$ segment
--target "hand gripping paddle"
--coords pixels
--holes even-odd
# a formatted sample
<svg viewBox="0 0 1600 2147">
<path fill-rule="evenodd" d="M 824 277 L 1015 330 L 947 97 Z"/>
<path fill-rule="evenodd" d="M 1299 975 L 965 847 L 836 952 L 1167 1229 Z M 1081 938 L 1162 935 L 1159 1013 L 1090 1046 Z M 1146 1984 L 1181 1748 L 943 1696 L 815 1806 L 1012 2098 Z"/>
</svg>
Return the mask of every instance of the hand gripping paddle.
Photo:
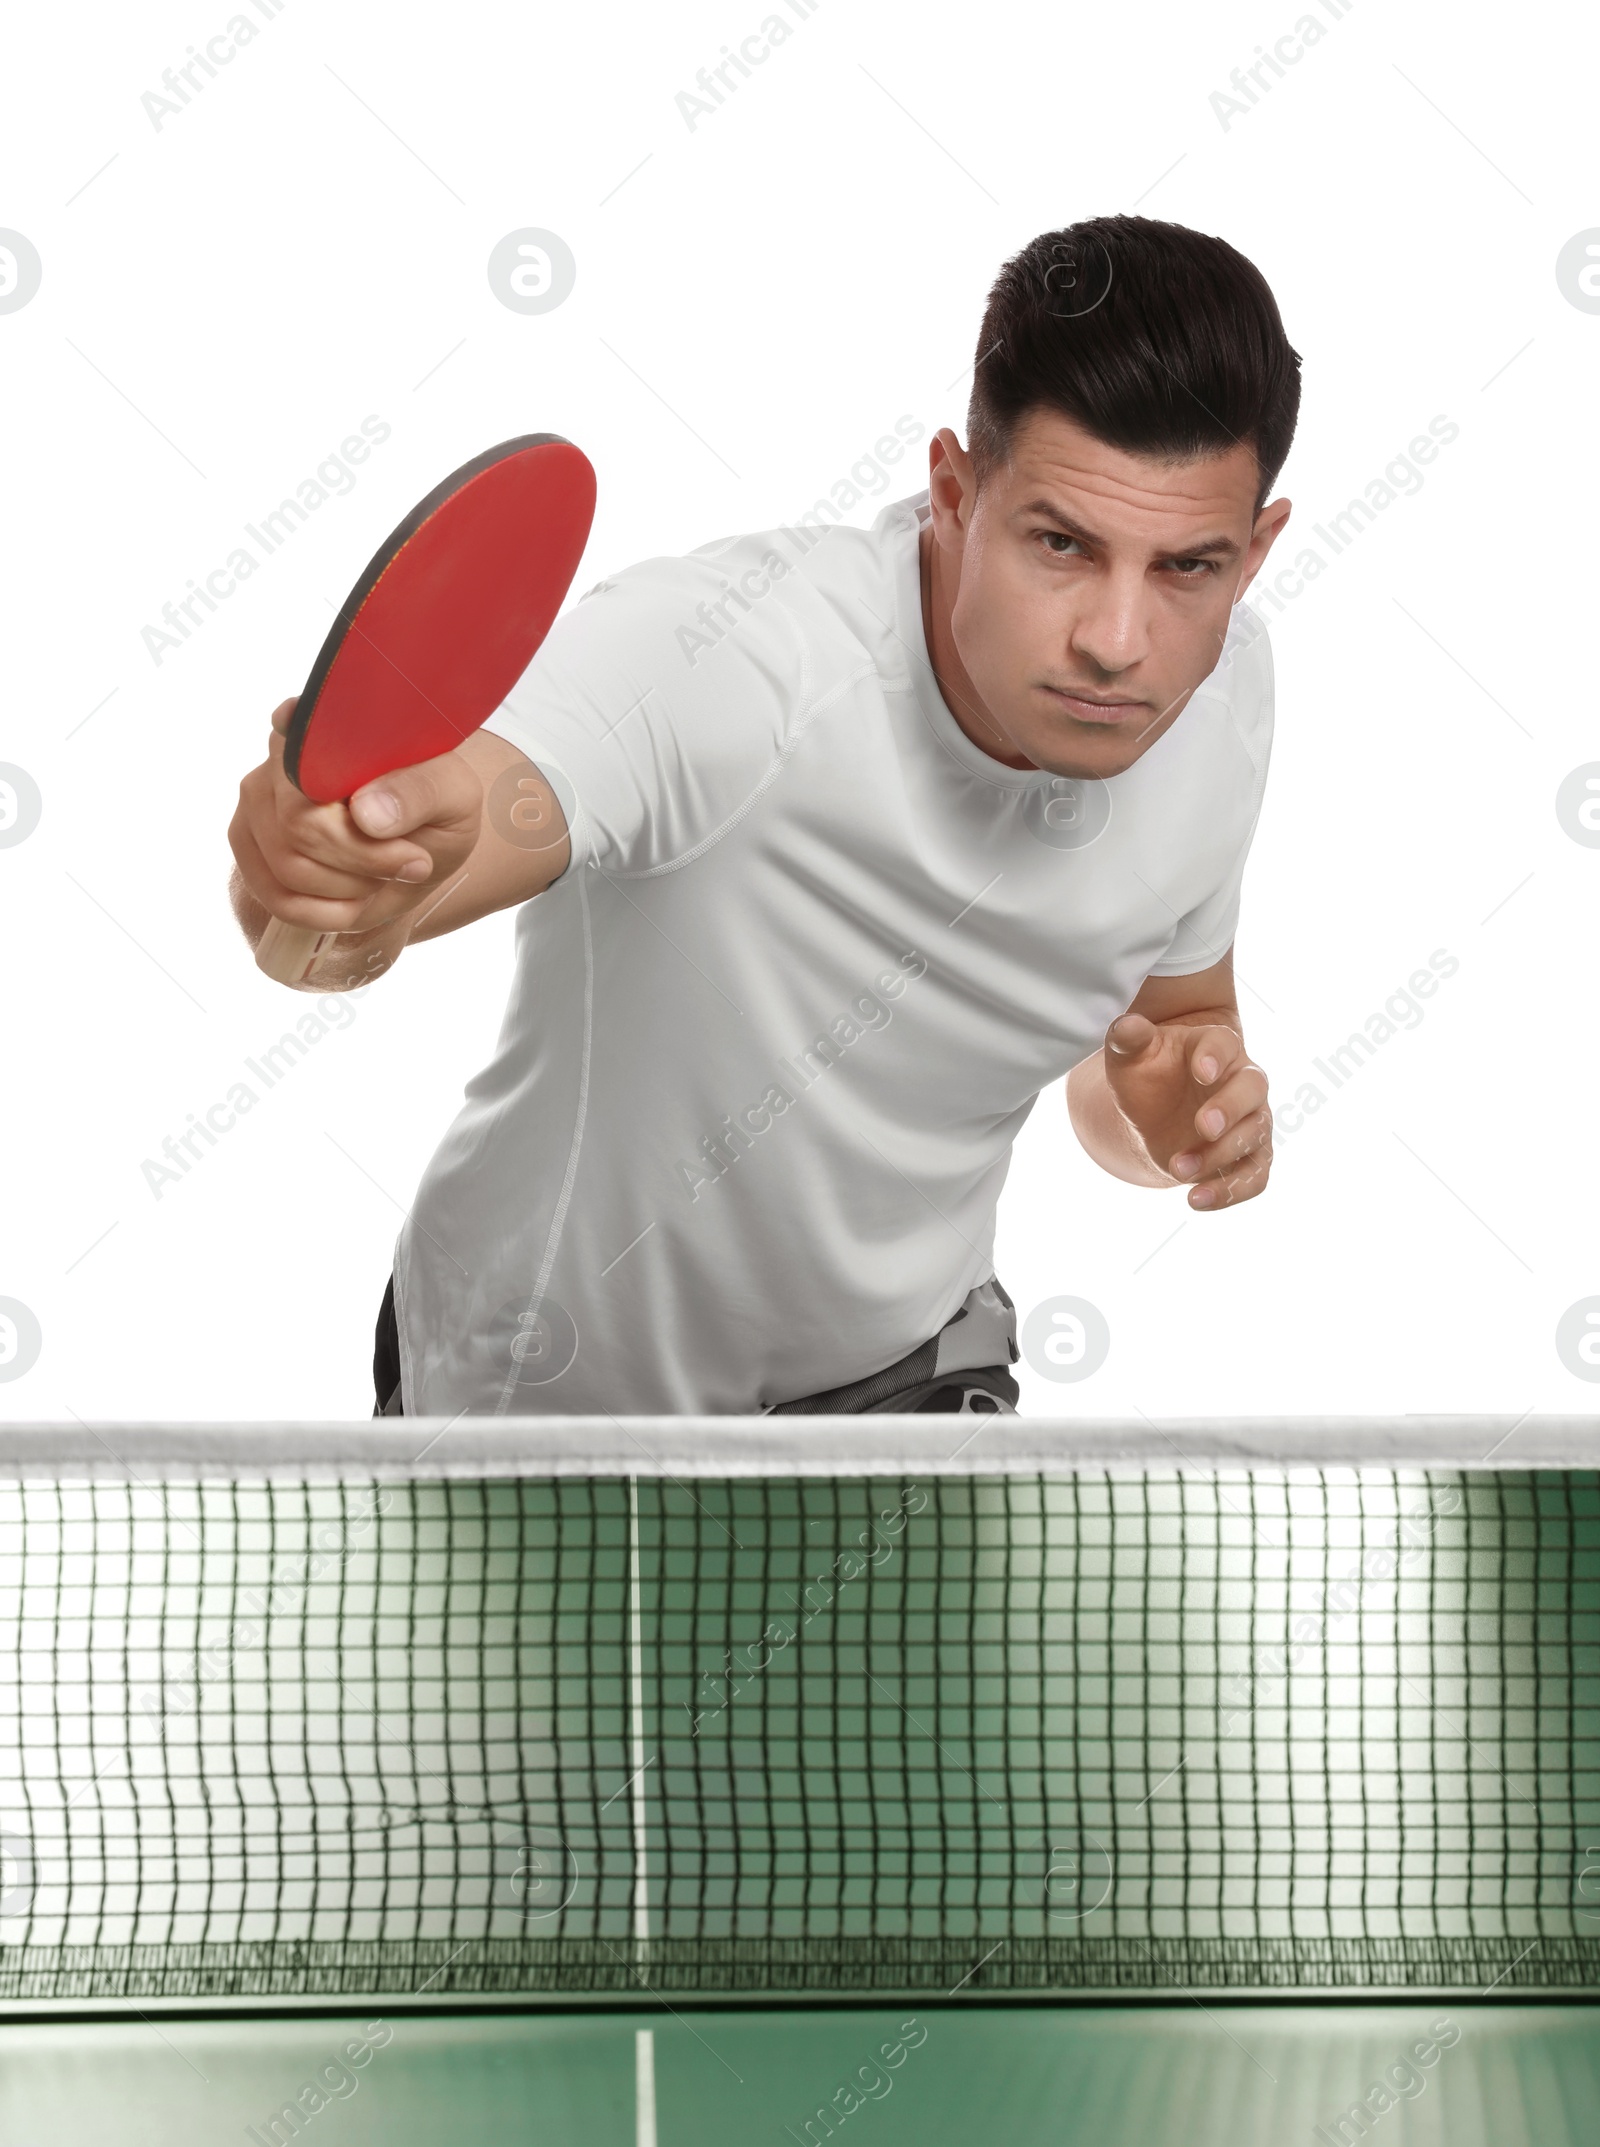
<svg viewBox="0 0 1600 2147">
<path fill-rule="evenodd" d="M 352 589 L 317 657 L 285 735 L 283 770 L 301 792 L 318 803 L 342 800 L 379 775 L 431 759 L 458 747 L 496 710 L 531 661 L 559 610 L 587 543 L 597 494 L 594 470 L 581 450 L 555 434 L 533 434 L 496 445 L 455 471 L 423 499 L 387 538 Z M 258 945 L 256 964 L 278 982 L 300 982 L 330 933 L 271 919 Z"/>
</svg>

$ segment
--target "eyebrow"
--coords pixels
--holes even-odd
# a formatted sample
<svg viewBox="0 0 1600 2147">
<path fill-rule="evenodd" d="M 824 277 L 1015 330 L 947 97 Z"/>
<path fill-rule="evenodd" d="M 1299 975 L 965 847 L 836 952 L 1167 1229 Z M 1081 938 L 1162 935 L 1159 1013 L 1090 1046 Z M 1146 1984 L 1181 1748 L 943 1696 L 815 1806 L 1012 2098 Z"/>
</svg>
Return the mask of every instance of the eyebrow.
<svg viewBox="0 0 1600 2147">
<path fill-rule="evenodd" d="M 1242 556 L 1241 546 L 1224 532 L 1164 551 L 1158 556 L 1177 559 L 1206 557 L 1233 558 Z M 1018 511 L 1023 514 L 1037 514 L 1048 518 L 1067 534 L 1087 544 L 1103 546 L 1105 540 L 1084 527 L 1047 499 L 1027 501 Z"/>
</svg>

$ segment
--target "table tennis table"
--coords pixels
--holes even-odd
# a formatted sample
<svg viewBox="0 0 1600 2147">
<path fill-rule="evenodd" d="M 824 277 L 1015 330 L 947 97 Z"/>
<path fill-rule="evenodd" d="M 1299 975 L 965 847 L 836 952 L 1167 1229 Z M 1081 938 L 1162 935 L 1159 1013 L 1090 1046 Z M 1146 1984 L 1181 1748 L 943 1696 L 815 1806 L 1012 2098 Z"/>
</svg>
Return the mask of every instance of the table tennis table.
<svg viewBox="0 0 1600 2147">
<path fill-rule="evenodd" d="M 1077 2142 L 1360 2140 L 1553 2147 L 1596 2137 L 1600 2047 L 1600 1427 L 1586 1420 L 1118 1424 L 876 1418 L 0 1428 L 0 2139 L 33 2145 L 195 2139 L 702 2143 L 850 2138 Z"/>
<path fill-rule="evenodd" d="M 13 2147 L 146 2147 L 333 2138 L 344 2147 L 496 2147 L 749 2147 L 756 2142 L 871 2140 L 877 2147 L 1003 2141 L 1014 2147 L 1142 2147 L 1170 2138 L 1205 2147 L 1363 2139 L 1349 2113 L 1358 2105 L 1376 2147 L 1554 2147 L 1594 2139 L 1600 2126 L 1600 2037 L 1587 2007 L 1447 2004 L 1402 2006 L 1062 2008 L 695 2012 L 675 2019 L 661 2007 L 622 2015 L 389 2017 L 393 2038 L 333 2086 L 327 2071 L 364 2025 L 359 2017 L 236 2021 L 146 2020 L 0 2027 L 0 2135 Z M 1392 2072 L 1445 2016 L 1461 2035 L 1426 2068 L 1412 2060 L 1404 2091 Z M 926 2041 L 907 2050 L 904 2023 L 912 2017 Z M 1387 2080 L 1388 2110 L 1365 2098 Z M 882 2050 L 905 2051 L 890 2070 Z"/>
</svg>

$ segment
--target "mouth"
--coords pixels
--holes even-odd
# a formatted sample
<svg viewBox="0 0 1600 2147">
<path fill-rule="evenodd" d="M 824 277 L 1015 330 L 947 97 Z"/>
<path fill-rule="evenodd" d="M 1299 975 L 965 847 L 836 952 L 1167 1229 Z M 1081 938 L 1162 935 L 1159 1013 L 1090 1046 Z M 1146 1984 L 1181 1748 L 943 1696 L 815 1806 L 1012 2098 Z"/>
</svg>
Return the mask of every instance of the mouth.
<svg viewBox="0 0 1600 2147">
<path fill-rule="evenodd" d="M 1078 721 L 1104 726 L 1112 726 L 1132 719 L 1144 710 L 1145 705 L 1142 701 L 1120 699 L 1110 700 L 1090 699 L 1046 685 L 1039 688 Z"/>
</svg>

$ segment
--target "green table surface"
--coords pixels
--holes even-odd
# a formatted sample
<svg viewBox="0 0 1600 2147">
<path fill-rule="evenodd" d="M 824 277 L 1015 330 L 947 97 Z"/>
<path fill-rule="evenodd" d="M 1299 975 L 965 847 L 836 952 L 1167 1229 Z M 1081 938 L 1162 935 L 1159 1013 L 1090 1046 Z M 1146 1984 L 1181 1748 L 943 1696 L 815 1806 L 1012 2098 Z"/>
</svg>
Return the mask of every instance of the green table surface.
<svg viewBox="0 0 1600 2147">
<path fill-rule="evenodd" d="M 1007 2147 L 1178 2147 L 1289 2147 L 1289 2143 L 1370 2139 L 1375 2147 L 1591 2147 L 1600 2137 L 1600 2007 L 1448 2005 L 924 2010 L 529 2016 L 390 2017 L 367 2034 L 361 2019 L 198 2021 L 164 2019 L 0 2025 L 0 2142 L 13 2147 L 189 2147 L 296 2139 L 308 2147 L 505 2147 L 713 2147 L 837 2139 L 840 2147 L 972 2142 Z"/>
</svg>

